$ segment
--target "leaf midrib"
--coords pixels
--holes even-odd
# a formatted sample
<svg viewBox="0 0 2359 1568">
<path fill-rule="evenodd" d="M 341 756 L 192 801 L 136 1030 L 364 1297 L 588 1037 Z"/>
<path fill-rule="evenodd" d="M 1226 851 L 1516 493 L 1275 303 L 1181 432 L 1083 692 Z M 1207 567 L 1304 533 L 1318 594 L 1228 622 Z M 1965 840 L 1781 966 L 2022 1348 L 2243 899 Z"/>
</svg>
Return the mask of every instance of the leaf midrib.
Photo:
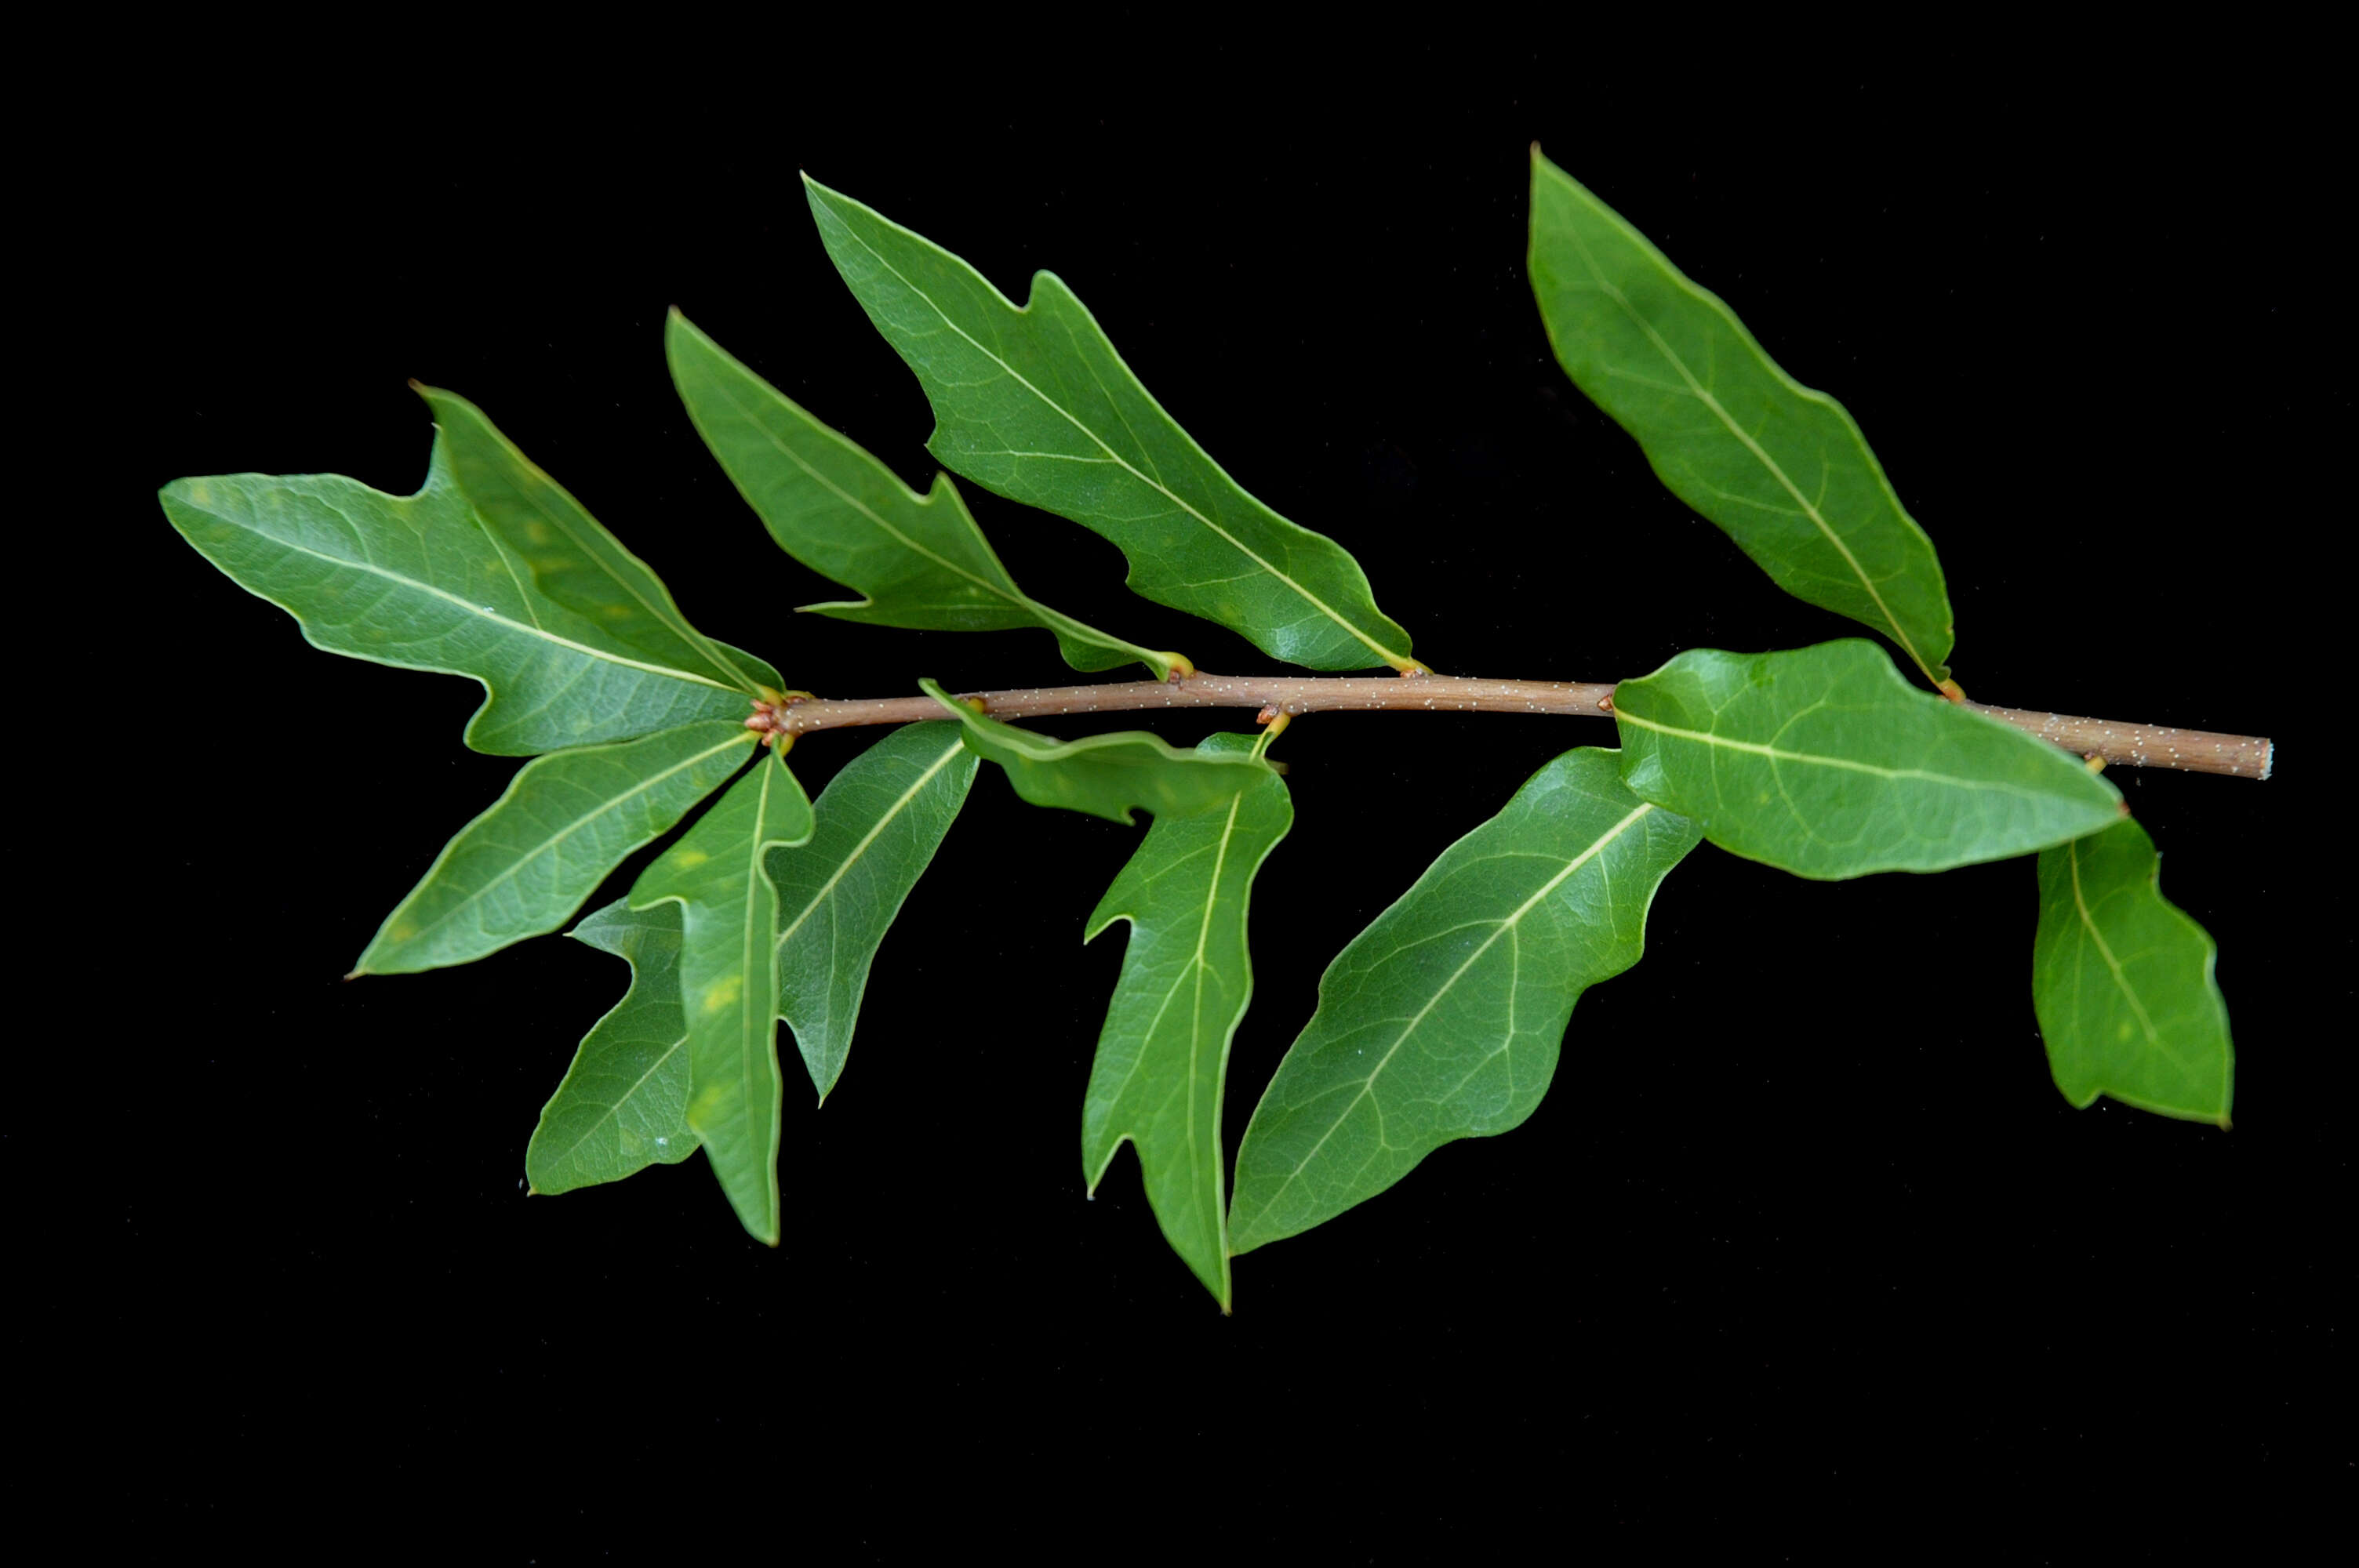
<svg viewBox="0 0 2359 1568">
<path fill-rule="evenodd" d="M 1215 859 L 1204 900 L 1204 910 L 1193 954 L 1185 967 L 1183 978 L 1193 979 L 1195 989 L 1191 1002 L 1188 1130 L 1190 1150 L 1194 1150 L 1194 1104 L 1192 1092 L 1199 1058 L 1198 1044 L 1201 1026 L 1201 986 L 1210 926 L 1219 903 L 1220 881 L 1244 796 L 1242 791 L 1233 801 L 1215 847 Z M 1143 1043 L 1152 1041 L 1180 989 L 1183 979 L 1176 977 L 1140 1034 L 1142 1047 L 1111 1099 L 1119 1100 L 1142 1068 L 1146 1054 Z M 1128 920 L 1136 926 L 1136 915 L 1125 914 L 1113 918 Z"/>
<path fill-rule="evenodd" d="M 767 807 L 776 772 L 783 772 L 784 764 L 766 758 L 749 841 L 741 920 L 741 965 L 738 992 L 734 1004 L 739 1017 L 737 1031 L 741 1094 L 731 1119 L 742 1125 L 742 1135 L 749 1153 L 755 1139 L 756 1057 L 762 1043 L 756 1038 L 756 1029 L 770 1027 L 775 1011 L 775 1002 L 757 1008 L 753 1005 L 756 913 L 764 883 L 760 862 L 766 848 Z M 777 1206 L 768 1185 L 775 1178 L 775 1154 L 765 1149 L 756 1156 L 763 1162 L 755 1177 L 763 1194 L 763 1216 L 766 1227 L 777 1226 Z"/>
<path fill-rule="evenodd" d="M 270 544 L 340 568 L 367 573 L 448 602 L 478 618 L 577 652 L 584 656 L 651 674 L 734 692 L 739 689 L 699 674 L 650 664 L 583 644 L 535 625 L 525 625 L 433 584 L 386 569 L 374 563 L 336 556 L 245 525 L 209 508 L 207 514 Z"/>
<path fill-rule="evenodd" d="M 1844 758 L 1792 752 L 1762 743 L 1738 741 L 1712 734 L 1663 724 L 1636 716 L 1625 706 L 1616 706 L 1616 718 L 1644 730 L 1786 762 L 1823 766 L 1861 773 L 1890 780 L 1914 779 L 1967 789 L 1995 791 L 2038 800 L 2055 799 L 2050 794 L 1996 780 L 1972 780 L 1915 768 L 1891 769 Z"/>
<path fill-rule="evenodd" d="M 1244 795 L 1234 796 L 1220 838 L 1206 898 L 1204 914 L 1190 963 L 1193 975 L 1186 1104 L 1187 1145 L 1191 1173 L 1201 1175 L 1200 1153 L 1196 1134 L 1197 1090 L 1202 1029 L 1202 990 L 1207 965 L 1205 956 L 1211 925 L 1219 903 L 1226 852 L 1232 841 Z"/>
</svg>

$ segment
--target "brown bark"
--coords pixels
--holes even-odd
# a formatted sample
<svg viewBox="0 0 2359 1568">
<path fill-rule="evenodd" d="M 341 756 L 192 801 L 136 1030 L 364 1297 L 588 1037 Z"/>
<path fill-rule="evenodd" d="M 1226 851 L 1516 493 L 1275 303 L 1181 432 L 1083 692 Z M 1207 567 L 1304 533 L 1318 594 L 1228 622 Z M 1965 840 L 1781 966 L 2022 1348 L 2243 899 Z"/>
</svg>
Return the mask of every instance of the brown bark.
<svg viewBox="0 0 2359 1568">
<path fill-rule="evenodd" d="M 1612 684 L 1493 679 L 1426 675 L 1403 677 L 1224 676 L 1201 671 L 1175 682 L 1138 681 L 959 693 L 962 698 L 978 699 L 994 717 L 1015 719 L 1117 711 L 1212 708 L 1255 708 L 1289 715 L 1332 710 L 1404 710 L 1520 713 L 1603 718 L 1612 715 Z M 2170 768 L 2258 779 L 2269 776 L 2273 744 L 2266 739 L 2066 716 L 1967 702 L 1963 706 L 2112 765 Z M 837 727 L 914 722 L 940 717 L 941 709 L 929 697 L 920 696 L 869 699 L 801 699 L 784 708 L 774 724 L 766 715 L 749 723 L 794 734 Z"/>
</svg>

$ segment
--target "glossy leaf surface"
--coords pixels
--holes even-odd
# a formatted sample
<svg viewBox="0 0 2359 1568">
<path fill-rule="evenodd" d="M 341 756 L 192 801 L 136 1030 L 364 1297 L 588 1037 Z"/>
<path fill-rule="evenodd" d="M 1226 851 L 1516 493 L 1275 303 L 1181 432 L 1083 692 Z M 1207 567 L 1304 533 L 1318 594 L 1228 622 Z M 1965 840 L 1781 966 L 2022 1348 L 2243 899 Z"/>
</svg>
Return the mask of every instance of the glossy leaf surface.
<svg viewBox="0 0 2359 1568">
<path fill-rule="evenodd" d="M 586 1035 L 558 1089 L 543 1110 L 525 1156 L 527 1178 L 534 1193 L 550 1195 L 623 1179 L 651 1163 L 678 1163 L 695 1151 L 699 1141 L 685 1119 L 691 1084 L 679 983 L 681 910 L 669 902 L 637 912 L 619 899 L 584 917 L 570 935 L 625 959 L 633 970 L 626 995 Z"/>
<path fill-rule="evenodd" d="M 1953 636 L 1943 574 L 1929 537 L 1905 510 L 1851 416 L 1832 398 L 1795 383 L 1771 360 L 1723 300 L 1691 282 L 1635 227 L 1534 150 L 1529 276 L 1556 357 L 1577 385 L 1638 441 L 1661 481 L 1693 509 L 1720 526 L 1781 587 L 1803 600 L 1862 622 L 1891 639 L 1936 682 L 1943 678 Z"/>
<path fill-rule="evenodd" d="M 1690 649 L 1644 678 L 1621 682 L 1614 694 L 1626 780 L 1639 796 L 1697 819 L 1706 838 L 1735 853 L 1813 879 L 1837 879 L 1891 870 L 1929 871 L 2031 852 L 2104 827 L 2120 817 L 2120 794 L 2068 752 L 2032 735 L 1911 687 L 1874 643 L 1852 639 L 1761 655 Z"/>
<path fill-rule="evenodd" d="M 518 450 L 472 404 L 446 391 L 421 387 L 449 450 L 451 471 L 486 532 L 500 543 L 506 557 L 528 572 L 536 589 L 598 626 L 607 644 L 621 646 L 662 667 L 690 670 L 752 695 L 780 686 L 777 672 L 706 638 L 689 624 L 663 583 L 571 496 Z"/>
<path fill-rule="evenodd" d="M 953 722 L 928 722 L 897 729 L 838 772 L 814 806 L 815 832 L 802 847 L 772 849 L 766 863 L 779 904 L 776 946 L 778 1015 L 788 1022 L 822 1103 L 842 1072 L 874 959 L 889 927 L 962 807 L 980 764 Z"/>
<path fill-rule="evenodd" d="M 947 474 L 937 474 L 931 492 L 920 496 L 878 460 L 777 391 L 675 311 L 667 325 L 667 347 L 676 387 L 705 443 L 783 550 L 816 572 L 853 587 L 864 599 L 801 606 L 802 610 L 850 621 L 907 628 L 975 631 L 1038 627 L 1052 632 L 1066 660 L 1076 669 L 1095 672 L 1139 661 L 1164 680 L 1172 674 L 1172 656 L 1118 640 L 1040 604 L 1021 592 L 989 545 Z"/>
<path fill-rule="evenodd" d="M 1033 805 L 1081 811 L 1130 826 L 1134 808 L 1145 808 L 1158 816 L 1183 816 L 1220 806 L 1273 772 L 1266 763 L 1249 759 L 1179 751 L 1150 733 L 1130 730 L 1063 742 L 979 714 L 928 679 L 919 685 L 963 726 L 965 744 L 977 754 L 1002 766 L 1017 795 Z"/>
<path fill-rule="evenodd" d="M 938 421 L 928 447 L 942 463 L 999 494 L 1066 516 L 1114 542 L 1130 560 L 1129 587 L 1146 598 L 1231 627 L 1272 655 L 1314 668 L 1337 670 L 1410 664 L 1408 635 L 1377 609 L 1360 565 L 1333 540 L 1288 522 L 1246 492 L 1150 396 L 1075 295 L 1051 273 L 1036 273 L 1029 303 L 1019 308 L 963 261 L 864 206 L 806 178 L 807 194 L 822 239 L 843 278 L 881 332 L 919 377 Z"/>
<path fill-rule="evenodd" d="M 468 723 L 465 741 L 477 751 L 518 756 L 624 739 L 705 719 L 745 718 L 747 694 L 701 668 L 654 662 L 616 643 L 598 624 L 541 594 L 527 571 L 479 524 L 451 473 L 446 442 L 438 437 L 425 485 L 411 497 L 390 496 L 341 476 L 228 475 L 177 481 L 161 492 L 165 514 L 192 546 L 241 586 L 292 613 L 313 646 L 385 665 L 468 676 L 485 687 L 487 698 Z"/>
<path fill-rule="evenodd" d="M 781 1236 L 777 1158 L 781 1124 L 782 1085 L 776 1048 L 776 893 L 762 866 L 770 848 L 807 841 L 814 829 L 810 803 L 784 763 L 767 754 L 639 877 L 628 899 L 634 910 L 671 899 L 681 905 L 680 992 L 685 1017 L 691 1088 L 687 1118 L 747 1232 L 774 1246 Z"/>
<path fill-rule="evenodd" d="M 536 759 L 520 770 L 503 796 L 449 842 L 421 881 L 386 919 L 353 969 L 354 974 L 412 972 L 471 961 L 523 938 L 557 929 L 627 855 L 661 836 L 744 763 L 758 737 L 736 721 L 708 720 L 618 744 L 572 749 Z"/>
<path fill-rule="evenodd" d="M 1231 1041 L 1250 1000 L 1253 981 L 1246 939 L 1247 906 L 1255 875 L 1292 824 L 1292 803 L 1282 780 L 1272 771 L 1234 797 L 1224 809 L 1157 820 L 1089 919 L 1085 942 L 1121 920 L 1132 926 L 1120 976 L 1098 1043 L 1083 1111 L 1082 1152 L 1084 1179 L 1093 1194 L 1125 1138 L 1136 1147 L 1148 1199 L 1167 1239 L 1226 1312 L 1232 1304 L 1222 1130 L 1223 1095 Z M 1209 756 L 1252 756 L 1260 737 L 1215 734 L 1196 749 Z"/>
<path fill-rule="evenodd" d="M 2056 1083 L 2070 1102 L 2083 1108 L 2103 1093 L 2136 1108 L 2227 1125 L 2233 1093 L 2234 1056 L 2224 1000 L 2213 978 L 2216 946 L 2201 926 L 2159 894 L 2158 852 L 2141 825 L 2125 819 L 2099 833 L 2045 850 L 2038 859 L 2040 909 L 2032 968 L 2035 1006 Z"/>
<path fill-rule="evenodd" d="M 1549 1087 L 1573 1006 L 1583 989 L 1632 966 L 1642 954 L 1646 918 L 1658 883 L 1698 840 L 1694 825 L 1629 793 L 1613 752 L 1586 748 L 1566 752 L 1536 773 L 1495 817 L 1462 838 L 1336 958 L 1321 979 L 1318 1007 L 1256 1107 L 1238 1155 L 1231 1245 L 1238 1254 L 1312 1227 L 1391 1186 L 1444 1141 L 1504 1132 L 1526 1120 Z"/>
</svg>

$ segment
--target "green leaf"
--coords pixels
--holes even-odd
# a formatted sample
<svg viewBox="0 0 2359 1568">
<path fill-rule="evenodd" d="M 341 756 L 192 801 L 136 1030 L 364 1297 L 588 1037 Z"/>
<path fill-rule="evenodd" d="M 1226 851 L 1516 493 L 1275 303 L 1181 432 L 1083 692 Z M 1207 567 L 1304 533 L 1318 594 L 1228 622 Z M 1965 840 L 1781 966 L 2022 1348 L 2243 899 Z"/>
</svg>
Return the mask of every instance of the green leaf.
<svg viewBox="0 0 2359 1568">
<path fill-rule="evenodd" d="M 1030 302 L 1019 309 L 965 262 L 864 206 L 806 178 L 807 194 L 822 239 L 845 281 L 881 332 L 919 377 L 938 421 L 928 448 L 945 464 L 999 494 L 1066 516 L 1116 544 L 1130 560 L 1129 586 L 1144 597 L 1232 628 L 1274 656 L 1317 669 L 1411 668 L 1407 633 L 1375 608 L 1364 571 L 1335 541 L 1288 522 L 1247 493 L 1199 447 L 1147 392 L 1080 300 L 1051 273 L 1036 273 Z"/>
<path fill-rule="evenodd" d="M 500 798 L 450 841 L 419 884 L 388 916 L 353 969 L 353 975 L 414 972 L 470 961 L 561 925 L 625 857 L 666 832 L 743 763 L 757 737 L 740 722 L 710 720 L 614 745 L 572 749 L 537 759 L 521 769 Z"/>
<path fill-rule="evenodd" d="M 694 671 L 753 695 L 779 687 L 777 673 L 701 635 L 683 617 L 665 585 L 551 478 L 530 461 L 471 404 L 449 392 L 420 387 L 448 446 L 453 474 L 485 529 L 530 576 L 541 593 L 598 625 L 609 642 L 665 667 Z"/>
<path fill-rule="evenodd" d="M 1563 754 L 1538 772 L 1498 815 L 1451 846 L 1412 887 L 1343 951 L 1321 979 L 1318 1007 L 1256 1108 L 1238 1155 L 1231 1247 L 1237 1253 L 1299 1233 L 1387 1189 L 1444 1141 L 1505 1132 L 1525 1121 L 1548 1089 L 1572 1009 L 1582 990 L 1629 968 L 1642 956 L 1645 921 L 1658 883 L 1698 841 L 1694 824 L 1638 799 L 1623 785 L 1614 752 L 1585 747 Z"/>
<path fill-rule="evenodd" d="M 853 587 L 863 600 L 807 605 L 799 609 L 849 621 L 908 628 L 980 632 L 1039 626 L 1052 632 L 1068 664 L 1093 672 L 1140 661 L 1160 679 L 1171 678 L 1175 656 L 1125 643 L 1039 604 L 1019 590 L 982 533 L 947 474 L 937 473 L 932 492 L 920 496 L 870 454 L 825 426 L 736 361 L 675 310 L 667 327 L 667 347 L 676 386 L 704 441 L 782 549 L 812 570 Z"/>
<path fill-rule="evenodd" d="M 2119 792 L 2056 745 L 1909 686 L 1875 643 L 1851 639 L 1762 655 L 1690 649 L 1646 677 L 1621 682 L 1614 694 L 1627 781 L 1639 796 L 1697 819 L 1706 838 L 1723 849 L 1806 877 L 1832 880 L 1892 870 L 1930 871 L 2029 852 L 2101 829 L 2121 816 Z"/>
<path fill-rule="evenodd" d="M 2140 1109 L 2227 1126 L 2232 1101 L 2234 1060 L 2224 1000 L 2212 975 L 2217 950 L 2207 932 L 2158 892 L 2158 855 L 2142 826 L 2124 819 L 2099 833 L 2049 849 L 2039 856 L 2040 915 L 2034 946 L 2034 1004 L 2058 1087 L 2075 1108 L 2086 1108 L 2102 1093 Z"/>
<path fill-rule="evenodd" d="M 1292 802 L 1281 779 L 1272 771 L 1232 798 L 1226 810 L 1158 819 L 1090 917 L 1083 940 L 1090 941 L 1118 920 L 1132 925 L 1122 971 L 1100 1036 L 1083 1111 L 1082 1152 L 1085 1182 L 1093 1194 L 1125 1138 L 1136 1148 L 1148 1199 L 1167 1239 L 1226 1312 L 1232 1304 L 1222 1130 L 1223 1094 L 1231 1043 L 1254 988 L 1246 940 L 1247 906 L 1255 875 L 1293 822 Z M 1214 734 L 1196 748 L 1206 756 L 1256 756 L 1261 736 Z"/>
<path fill-rule="evenodd" d="M 839 771 L 815 806 L 816 830 L 807 845 L 771 851 L 766 864 L 779 903 L 776 941 L 779 1016 L 788 1023 L 822 1104 L 842 1072 L 875 956 L 908 893 L 930 861 L 965 799 L 981 762 L 962 742 L 962 727 L 942 721 L 903 726 Z"/>
<path fill-rule="evenodd" d="M 1144 808 L 1158 816 L 1184 816 L 1221 806 L 1274 771 L 1259 761 L 1178 751 L 1152 734 L 1131 730 L 1062 742 L 981 715 L 927 679 L 919 685 L 962 723 L 967 748 L 1001 766 L 1019 796 L 1034 805 L 1081 811 L 1130 826 L 1133 808 Z"/>
<path fill-rule="evenodd" d="M 1529 276 L 1558 360 L 1579 387 L 1639 442 L 1658 477 L 1678 496 L 1728 534 L 1781 588 L 1805 600 L 1859 621 L 1889 637 L 1938 684 L 1954 637 L 1942 572 L 1930 539 L 1905 510 L 1850 415 L 1830 396 L 1798 384 L 1769 358 L 1723 300 L 1690 282 L 1644 235 L 1534 149 Z"/>
<path fill-rule="evenodd" d="M 697 1150 L 698 1140 L 685 1119 L 691 1080 L 679 983 L 681 919 L 680 907 L 669 903 L 634 913 L 621 899 L 586 916 L 569 935 L 624 958 L 633 968 L 632 984 L 622 1000 L 585 1036 L 564 1078 L 541 1113 L 526 1154 L 527 1177 L 534 1193 L 547 1195 L 623 1179 L 651 1163 L 678 1163 Z"/>
<path fill-rule="evenodd" d="M 466 676 L 483 684 L 488 695 L 466 728 L 465 741 L 479 752 L 517 756 L 619 740 L 707 719 L 745 718 L 746 693 L 701 667 L 649 660 L 615 643 L 601 626 L 550 600 L 479 523 L 451 473 L 447 441 L 438 437 L 424 486 L 411 497 L 393 497 L 341 476 L 230 475 L 177 480 L 160 493 L 166 515 L 195 548 L 241 586 L 292 613 L 313 646 L 385 665 Z"/>
<path fill-rule="evenodd" d="M 771 959 L 778 900 L 762 865 L 771 846 L 800 844 L 813 834 L 813 815 L 807 796 L 783 762 L 766 755 L 761 764 L 738 780 L 683 838 L 643 872 L 628 897 L 635 911 L 671 899 L 683 908 L 679 988 L 686 1020 L 691 1087 L 687 1120 L 705 1147 L 709 1162 L 748 1233 L 772 1246 L 781 1238 L 777 1160 L 781 1128 L 782 1086 L 776 1048 L 776 968 Z"/>
</svg>

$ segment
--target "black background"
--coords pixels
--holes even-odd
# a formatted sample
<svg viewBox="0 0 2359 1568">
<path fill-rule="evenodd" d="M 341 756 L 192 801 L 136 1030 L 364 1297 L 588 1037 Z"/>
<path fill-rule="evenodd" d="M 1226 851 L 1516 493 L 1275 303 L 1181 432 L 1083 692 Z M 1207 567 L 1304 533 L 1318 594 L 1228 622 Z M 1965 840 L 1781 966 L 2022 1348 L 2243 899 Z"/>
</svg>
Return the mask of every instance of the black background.
<svg viewBox="0 0 2359 1568">
<path fill-rule="evenodd" d="M 1058 92 L 955 91 L 956 50 L 902 83 L 712 85 L 645 114 L 594 76 L 495 129 L 478 96 L 277 88 L 179 116 L 111 176 L 86 277 L 122 440 L 78 497 L 75 550 L 99 546 L 118 652 L 83 693 L 113 714 L 134 794 L 97 842 L 19 849 L 131 881 L 80 935 L 115 952 L 70 1039 L 60 1126 L 12 1139 L 69 1249 L 42 1334 L 165 1461 L 147 1500 L 192 1518 L 268 1518 L 277 1487 L 384 1499 L 494 1498 L 531 1541 L 716 1509 L 886 1554 L 929 1525 L 1054 1539 L 1106 1501 L 1151 1510 L 1101 1542 L 1306 1538 L 1387 1556 L 1426 1526 L 1734 1523 L 1798 1546 L 1896 1497 L 1979 1513 L 2051 1499 L 2125 1521 L 2256 1509 L 2250 1483 L 2348 1484 L 2341 1398 L 2351 946 L 2324 710 L 2303 662 L 2348 515 L 2348 391 L 2317 368 L 2348 341 L 2329 237 L 2347 171 L 2322 120 L 2234 61 L 1941 76 L 1802 66 L 1775 92 L 1614 68 L 1567 50 L 1355 79 L 1212 50 L 1169 80 Z M 1792 374 L 1844 400 L 1942 555 L 1959 621 L 1958 677 L 1984 700 L 2277 736 L 2278 780 L 2114 773 L 2165 852 L 2165 891 L 2215 934 L 2240 1055 L 2234 1132 L 2063 1103 L 2049 1082 L 2027 992 L 2035 884 L 2027 862 L 1819 885 L 1701 849 L 1664 884 L 1641 965 L 1581 1000 L 1550 1097 L 1513 1135 L 1445 1147 L 1390 1194 L 1237 1264 L 1236 1315 L 1224 1320 L 1158 1237 L 1129 1156 L 1083 1201 L 1077 1111 L 1121 935 L 1082 948 L 1080 925 L 1136 834 L 1021 805 L 990 770 L 885 946 L 841 1088 L 816 1111 L 788 1060 L 785 1245 L 748 1243 L 700 1162 L 555 1200 L 523 1195 L 522 1148 L 576 1041 L 624 987 L 618 961 L 554 937 L 451 973 L 339 983 L 378 920 L 516 765 L 462 749 L 472 685 L 322 655 L 172 535 L 148 492 L 183 473 L 337 470 L 403 492 L 423 474 L 430 427 L 408 377 L 462 392 L 663 574 L 697 622 L 827 696 L 1069 680 L 1047 636 L 904 633 L 791 615 L 831 587 L 776 552 L 701 447 L 668 386 L 659 329 L 670 305 L 921 486 L 926 402 L 829 267 L 795 180 L 799 167 L 960 253 L 1018 298 L 1035 267 L 1066 278 L 1164 405 L 1256 495 L 1351 548 L 1423 658 L 1445 672 L 1614 679 L 1692 646 L 1787 647 L 1858 631 L 1784 594 L 1674 498 L 1551 363 L 1523 274 L 1527 144 L 1535 139 L 1731 304 Z M 1299 824 L 1264 871 L 1253 925 L 1258 989 L 1231 1065 L 1230 1148 L 1342 944 L 1560 748 L 1614 742 L 1603 722 L 1341 714 L 1302 720 L 1284 741 Z M 965 485 L 1017 580 L 1060 609 L 1226 673 L 1270 666 L 1236 637 L 1126 595 L 1111 545 Z M 860 739 L 809 738 L 793 761 L 814 795 Z"/>
</svg>

